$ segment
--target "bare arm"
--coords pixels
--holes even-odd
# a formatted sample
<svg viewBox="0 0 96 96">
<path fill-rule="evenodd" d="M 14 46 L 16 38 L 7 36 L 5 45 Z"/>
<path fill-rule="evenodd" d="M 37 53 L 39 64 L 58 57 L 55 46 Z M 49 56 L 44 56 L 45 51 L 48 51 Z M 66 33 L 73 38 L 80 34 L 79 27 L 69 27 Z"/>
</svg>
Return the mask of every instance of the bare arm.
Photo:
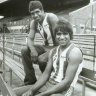
<svg viewBox="0 0 96 96">
<path fill-rule="evenodd" d="M 36 50 L 34 46 L 34 42 L 35 32 L 35 28 L 34 21 L 31 21 L 30 26 L 30 31 L 28 36 L 28 40 L 27 44 L 29 48 L 31 51 L 31 56 L 37 56 L 38 55 Z"/>
<path fill-rule="evenodd" d="M 65 76 L 64 80 L 61 80 L 63 81 L 57 84 L 57 85 L 50 89 L 42 93 L 41 92 L 41 96 L 47 96 L 48 94 L 48 96 L 52 94 L 59 93 L 69 88 L 71 83 L 72 83 L 73 80 L 79 65 L 82 61 L 82 55 L 81 51 L 77 48 L 74 48 L 70 54 L 69 59 L 68 65 Z"/>
<path fill-rule="evenodd" d="M 41 75 L 39 79 L 33 87 L 33 91 L 36 91 L 40 89 L 48 80 L 50 76 L 52 69 L 52 51 L 51 51 L 48 58 L 49 58 L 48 63 L 45 70 L 42 75 L 42 77 Z"/>
<path fill-rule="evenodd" d="M 54 31 L 56 24 L 58 20 L 58 17 L 54 14 L 52 13 L 48 15 L 48 23 L 49 23 L 53 33 L 53 37 L 54 35 Z"/>
<path fill-rule="evenodd" d="M 51 55 L 50 55 L 52 51 L 51 51 L 49 55 L 49 59 L 50 58 L 45 70 L 41 76 L 40 77 L 38 81 L 33 85 L 32 86 L 27 92 L 22 95 L 23 96 L 28 96 L 32 95 L 32 96 L 44 85 L 47 81 L 49 79 L 52 68 L 52 62 Z"/>
</svg>

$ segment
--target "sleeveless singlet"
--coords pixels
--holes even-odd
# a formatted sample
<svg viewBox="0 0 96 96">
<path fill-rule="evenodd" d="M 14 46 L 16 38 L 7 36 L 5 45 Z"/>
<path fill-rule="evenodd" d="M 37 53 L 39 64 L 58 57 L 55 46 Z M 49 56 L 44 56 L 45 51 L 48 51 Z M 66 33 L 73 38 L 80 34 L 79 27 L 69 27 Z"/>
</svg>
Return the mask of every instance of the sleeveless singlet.
<svg viewBox="0 0 96 96">
<path fill-rule="evenodd" d="M 50 79 L 51 79 L 59 83 L 60 82 L 64 79 L 65 73 L 65 71 L 67 67 L 65 67 L 66 65 L 66 55 L 68 51 L 68 49 L 73 45 L 71 44 L 70 46 L 63 51 L 60 55 L 61 56 L 58 56 L 60 46 L 57 47 L 56 52 L 53 57 L 53 70 L 51 74 Z M 75 87 L 76 81 L 77 83 L 78 77 L 79 75 L 82 70 L 83 66 L 83 62 L 81 63 L 80 63 L 74 78 L 71 84 L 72 87 Z M 59 57 L 59 62 L 58 63 L 58 59 Z M 75 44 L 74 47 L 76 47 Z"/>
<path fill-rule="evenodd" d="M 51 32 L 52 30 L 51 31 L 48 23 L 47 20 L 48 15 L 52 13 L 46 13 L 46 15 L 42 24 L 41 26 L 38 22 L 37 27 L 37 28 L 41 35 L 44 41 L 44 43 L 47 39 L 47 42 L 49 46 L 53 46 L 54 44 L 52 34 Z M 45 38 L 44 34 L 45 35 L 46 34 L 47 37 Z M 44 32 L 45 32 L 46 33 L 44 33 Z M 45 44 L 45 45 L 46 45 L 47 44 Z"/>
</svg>

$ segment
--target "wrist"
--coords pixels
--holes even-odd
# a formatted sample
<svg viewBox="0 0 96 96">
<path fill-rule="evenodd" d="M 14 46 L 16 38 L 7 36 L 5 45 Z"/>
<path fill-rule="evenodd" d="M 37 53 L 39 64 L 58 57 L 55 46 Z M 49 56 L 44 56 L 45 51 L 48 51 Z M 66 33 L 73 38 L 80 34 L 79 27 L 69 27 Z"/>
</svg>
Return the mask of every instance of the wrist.
<svg viewBox="0 0 96 96">
<path fill-rule="evenodd" d="M 38 56 L 38 54 L 36 50 L 35 49 L 31 49 L 30 55 L 33 56 L 35 55 Z"/>
<path fill-rule="evenodd" d="M 32 53 L 37 50 L 34 48 L 30 48 L 31 53 Z"/>
<path fill-rule="evenodd" d="M 41 96 L 48 96 L 46 95 L 42 92 L 43 93 L 38 94 Z"/>
<path fill-rule="evenodd" d="M 35 87 L 34 89 L 34 84 L 31 89 L 32 93 L 35 94 L 36 92 Z"/>
<path fill-rule="evenodd" d="M 36 50 L 34 46 L 35 45 L 31 45 L 29 48 L 31 52 L 32 51 Z"/>
<path fill-rule="evenodd" d="M 45 92 L 47 91 L 40 93 L 41 96 L 47 96 L 52 95 Z"/>
</svg>

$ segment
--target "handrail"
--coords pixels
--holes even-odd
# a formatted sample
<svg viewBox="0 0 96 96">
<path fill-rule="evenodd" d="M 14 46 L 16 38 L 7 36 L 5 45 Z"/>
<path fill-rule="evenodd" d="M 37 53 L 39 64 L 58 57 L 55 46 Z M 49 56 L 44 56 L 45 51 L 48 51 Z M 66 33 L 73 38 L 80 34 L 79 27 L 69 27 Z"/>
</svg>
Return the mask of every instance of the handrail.
<svg viewBox="0 0 96 96">
<path fill-rule="evenodd" d="M 80 75 L 79 78 L 84 80 L 85 82 L 89 82 L 96 85 L 96 81 L 92 80 Z"/>
</svg>

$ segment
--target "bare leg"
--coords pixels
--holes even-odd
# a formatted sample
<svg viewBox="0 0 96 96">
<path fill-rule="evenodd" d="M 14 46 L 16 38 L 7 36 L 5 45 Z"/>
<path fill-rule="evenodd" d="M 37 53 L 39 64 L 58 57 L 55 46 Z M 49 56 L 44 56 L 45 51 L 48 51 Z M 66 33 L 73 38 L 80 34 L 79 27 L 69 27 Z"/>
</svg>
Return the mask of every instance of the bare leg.
<svg viewBox="0 0 96 96">
<path fill-rule="evenodd" d="M 22 96 L 22 94 L 29 90 L 32 86 L 33 85 L 26 85 L 28 86 L 19 87 L 14 89 L 14 93 L 15 92 L 17 96 Z"/>
<path fill-rule="evenodd" d="M 58 94 L 54 94 L 52 95 L 50 96 L 64 96 L 66 95 Z"/>
<path fill-rule="evenodd" d="M 49 51 L 42 54 L 38 57 L 38 61 L 39 67 L 42 73 L 43 72 L 44 72 L 46 65 L 48 61 L 48 58 L 49 52 Z"/>
</svg>

